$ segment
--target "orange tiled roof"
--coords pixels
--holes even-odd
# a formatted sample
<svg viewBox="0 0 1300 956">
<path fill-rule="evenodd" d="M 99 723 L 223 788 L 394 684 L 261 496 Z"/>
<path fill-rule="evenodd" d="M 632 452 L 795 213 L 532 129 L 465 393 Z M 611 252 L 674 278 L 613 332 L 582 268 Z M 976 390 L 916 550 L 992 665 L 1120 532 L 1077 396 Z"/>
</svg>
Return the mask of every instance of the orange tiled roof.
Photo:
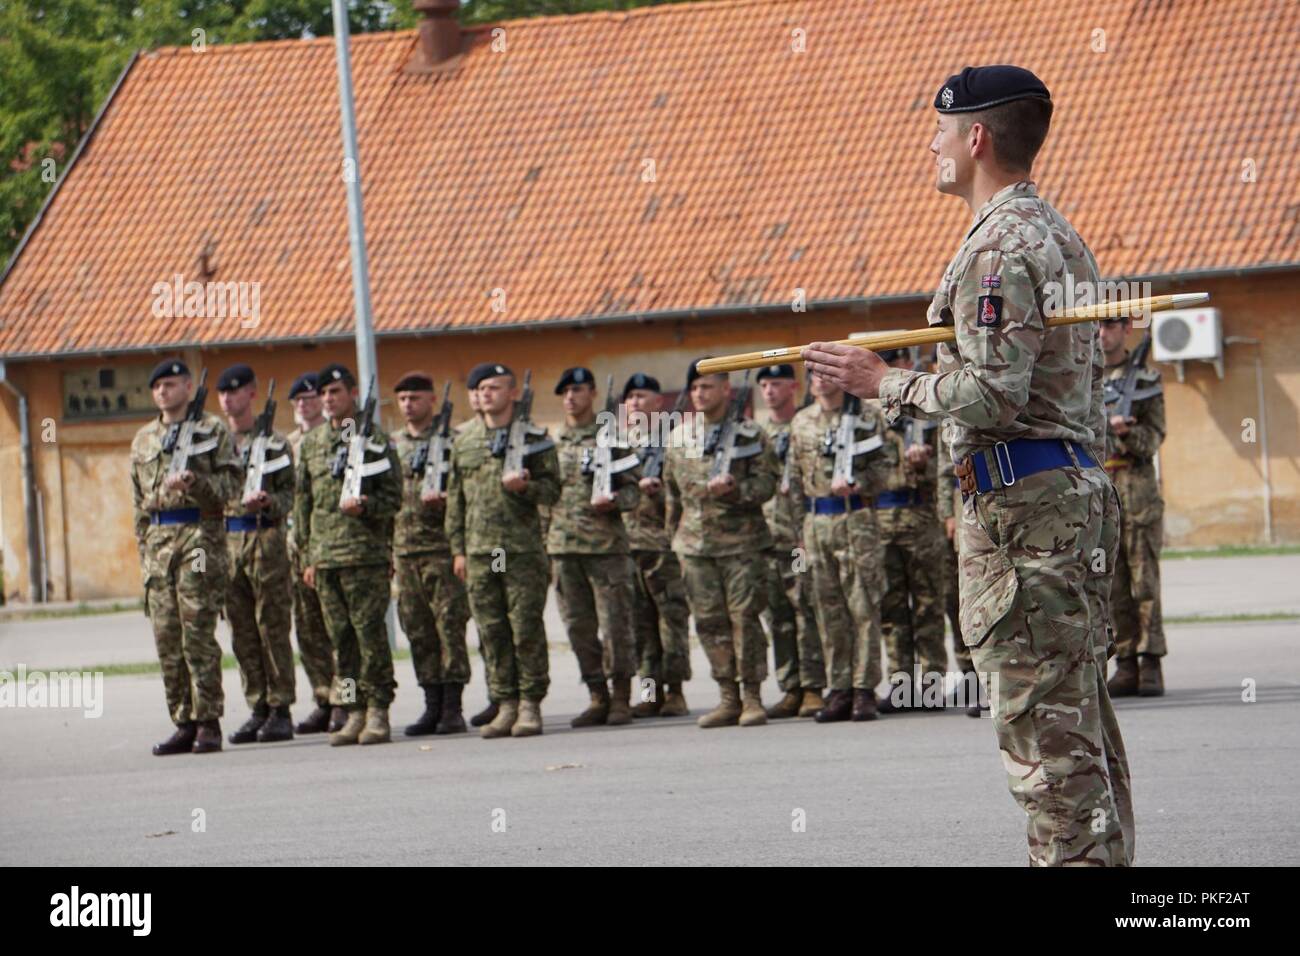
<svg viewBox="0 0 1300 956">
<path fill-rule="evenodd" d="M 1105 273 L 1129 277 L 1300 262 L 1300 114 L 1289 98 L 1300 75 L 1300 5 L 1284 0 L 1053 3 L 884 0 L 738 0 L 505 23 L 506 52 L 493 52 L 487 27 L 450 71 L 420 76 L 402 72 L 417 43 L 414 31 L 355 37 L 353 55 L 375 323 L 381 334 L 788 303 L 798 288 L 813 302 L 918 295 L 930 291 L 968 223 L 964 206 L 933 191 L 931 97 L 942 79 L 968 63 L 1017 61 L 1039 72 L 1054 93 L 1059 119 L 1036 171 L 1042 189 L 1091 241 Z M 137 60 L 0 289 L 0 356 L 347 335 L 352 310 L 333 41 L 326 39 L 149 52 Z M 152 318 L 152 285 L 176 274 L 199 279 L 199 249 L 210 242 L 215 280 L 259 282 L 261 322 L 252 329 L 234 320 Z M 791 51 L 795 30 L 805 31 L 806 52 Z M 493 289 L 505 290 L 505 311 L 493 311 Z M 1242 182 L 1247 160 L 1257 179 Z"/>
</svg>

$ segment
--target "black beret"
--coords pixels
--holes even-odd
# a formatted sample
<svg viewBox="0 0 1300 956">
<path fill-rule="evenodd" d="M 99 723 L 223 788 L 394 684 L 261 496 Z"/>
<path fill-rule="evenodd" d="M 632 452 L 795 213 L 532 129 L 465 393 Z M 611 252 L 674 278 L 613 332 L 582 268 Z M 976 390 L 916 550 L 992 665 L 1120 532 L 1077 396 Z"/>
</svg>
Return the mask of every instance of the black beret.
<svg viewBox="0 0 1300 956">
<path fill-rule="evenodd" d="M 759 370 L 755 377 L 755 381 L 761 381 L 765 379 L 788 379 L 793 380 L 797 378 L 793 364 L 785 363 L 775 365 L 766 366 Z"/>
<path fill-rule="evenodd" d="M 623 391 L 623 399 L 633 390 L 644 390 L 661 393 L 662 389 L 658 380 L 652 376 L 639 372 L 632 375 L 625 384 Z"/>
<path fill-rule="evenodd" d="M 595 382 L 594 375 L 590 370 L 584 367 L 573 367 L 564 371 L 554 390 L 555 395 L 560 395 L 569 384 L 586 384 L 594 387 Z"/>
<path fill-rule="evenodd" d="M 434 386 L 432 377 L 422 371 L 411 371 L 406 373 L 399 379 L 394 388 L 394 392 L 409 391 L 432 391 Z"/>
<path fill-rule="evenodd" d="M 183 361 L 179 359 L 169 359 L 161 362 L 152 370 L 148 384 L 151 388 L 160 378 L 181 375 L 190 376 L 190 371 Z"/>
<path fill-rule="evenodd" d="M 293 382 L 288 391 L 288 398 L 291 400 L 301 394 L 307 392 L 313 392 L 317 391 L 317 373 L 313 372 L 307 372 L 298 376 Z"/>
<path fill-rule="evenodd" d="M 1050 94 L 1046 86 L 1029 70 L 1011 65 L 996 65 L 981 67 L 967 67 L 949 78 L 937 93 L 934 102 L 935 109 L 942 113 L 956 113 L 977 111 L 1025 98 L 1040 98 L 1050 102 Z"/>
<path fill-rule="evenodd" d="M 335 382 L 341 382 L 349 389 L 356 386 L 356 380 L 350 369 L 339 363 L 331 363 L 320 370 L 317 376 L 317 389 L 322 389 L 326 386 Z"/>
<path fill-rule="evenodd" d="M 697 368 L 698 362 L 712 356 L 703 356 L 691 362 L 686 377 L 686 387 L 689 388 L 694 381 L 702 375 Z M 723 373 L 713 373 L 720 374 L 725 378 L 729 380 L 729 376 Z"/>
<path fill-rule="evenodd" d="M 223 392 L 237 389 L 255 380 L 254 371 L 247 365 L 240 362 L 227 368 L 219 374 L 216 388 L 218 392 Z"/>
<path fill-rule="evenodd" d="M 505 375 L 514 376 L 513 371 L 507 366 L 497 363 L 481 363 L 472 369 L 468 378 L 467 387 L 471 389 L 476 388 L 484 380 L 488 378 Z"/>
</svg>

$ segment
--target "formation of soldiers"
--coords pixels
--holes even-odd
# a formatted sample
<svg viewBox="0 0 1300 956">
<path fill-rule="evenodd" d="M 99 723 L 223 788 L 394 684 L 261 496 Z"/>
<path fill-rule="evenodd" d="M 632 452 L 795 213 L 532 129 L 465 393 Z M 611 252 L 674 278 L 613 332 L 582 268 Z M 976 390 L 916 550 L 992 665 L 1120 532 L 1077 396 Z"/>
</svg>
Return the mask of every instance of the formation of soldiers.
<svg viewBox="0 0 1300 956">
<path fill-rule="evenodd" d="M 257 381 L 247 365 L 225 369 L 217 384 L 226 423 L 203 410 L 204 387 L 178 359 L 161 362 L 149 380 L 160 416 L 137 433 L 130 455 L 144 588 L 175 731 L 154 753 L 220 751 L 223 686 L 214 623 L 225 607 L 250 715 L 231 743 L 292 738 L 291 607 L 316 707 L 295 732 L 330 732 L 330 745 L 386 743 L 396 683 L 386 621 L 392 576 L 426 710 L 407 735 L 463 733 L 462 693 L 470 675 L 464 632 L 471 616 L 478 628 L 490 706 L 470 720 L 485 738 L 540 735 L 550 666 L 542 611 L 551 582 L 591 704 L 571 722 L 577 727 L 687 714 L 690 616 L 718 687 L 718 704 L 698 719 L 700 727 L 763 725 L 770 718 L 872 721 L 882 712 L 942 706 L 947 666 L 943 618 L 951 620 L 966 697 L 985 675 L 1009 789 L 1026 814 L 1030 861 L 1046 865 L 1127 865 L 1135 858 L 1129 765 L 1109 696 L 1163 694 L 1158 567 L 1162 512 L 1153 460 L 1165 431 L 1159 376 L 1125 348 L 1129 320 L 1049 327 L 1042 311 L 1049 284 L 1098 287 L 1098 266 L 1085 243 L 1028 179 L 1053 114 L 1049 90 L 1027 69 L 996 66 L 963 69 L 936 93 L 936 188 L 964 199 L 976 218 L 930 303 L 929 325 L 953 327 L 955 343 L 938 347 L 934 371 L 913 354 L 878 354 L 837 343 L 813 343 L 802 350 L 810 377 L 802 408 L 792 366 L 770 365 L 757 376 L 771 415 L 762 428 L 747 414 L 748 389 L 692 365 L 667 440 L 651 425 L 616 429 L 596 412 L 597 384 L 591 369 L 571 367 L 556 384 L 566 422 L 555 440 L 531 421 L 531 380 L 496 362 L 476 366 L 467 381 L 473 418 L 452 436 L 447 394 L 437 407 L 431 377 L 411 371 L 394 388 L 405 425 L 391 440 L 378 422 L 377 401 L 338 363 L 299 377 L 289 391 L 300 429 L 286 437 L 273 430 L 274 405 L 254 416 Z M 615 398 L 607 379 L 604 411 L 650 423 L 665 407 L 659 382 L 638 372 Z M 763 707 L 769 631 L 781 700 Z"/>
<path fill-rule="evenodd" d="M 299 376 L 288 389 L 297 429 L 285 436 L 274 429 L 274 401 L 257 409 L 259 382 L 247 364 L 225 368 L 216 385 L 224 421 L 204 411 L 184 362 L 169 359 L 154 370 L 150 385 L 162 415 L 139 432 L 131 454 L 147 611 L 154 625 L 176 732 L 155 753 L 220 750 L 223 701 L 215 620 L 227 617 L 249 717 L 228 738 L 233 745 L 328 732 L 331 745 L 390 741 L 388 712 L 397 686 L 386 619 L 392 584 L 425 708 L 405 735 L 455 734 L 474 724 L 485 738 L 539 734 L 550 669 L 543 611 L 551 583 L 591 703 L 571 725 L 616 725 L 647 717 L 687 715 L 691 617 L 719 690 L 719 704 L 699 718 L 700 727 L 760 725 L 770 719 L 869 720 L 882 712 L 944 706 L 946 564 L 939 494 L 937 431 L 886 427 L 877 402 L 859 403 L 828 383 L 811 377 L 799 407 L 794 366 L 767 366 L 756 376 L 770 415 L 761 428 L 748 416 L 749 386 L 735 393 L 726 375 L 699 375 L 693 362 L 674 415 L 656 378 L 637 372 L 597 415 L 598 385 L 589 368 L 571 368 L 556 383 L 566 422 L 555 439 L 531 423 L 514 371 L 494 362 L 475 367 L 467 381 L 472 418 L 453 433 L 448 388 L 439 406 L 429 374 L 402 375 L 393 392 L 404 425 L 390 438 L 361 399 L 352 372 L 339 364 Z M 465 632 L 471 616 L 477 625 L 490 705 L 466 722 L 461 699 L 471 671 Z M 315 706 L 295 727 L 293 630 Z M 358 438 L 364 446 L 359 496 L 346 497 L 347 452 Z M 769 635 L 781 699 L 764 708 L 759 689 L 767 675 Z M 517 420 L 533 438 L 511 472 L 506 451 Z M 878 702 L 883 639 L 893 685 Z M 673 429 L 636 430 L 662 415 Z M 614 420 L 622 424 L 621 445 L 609 437 Z M 175 432 L 192 421 L 188 445 Z"/>
</svg>

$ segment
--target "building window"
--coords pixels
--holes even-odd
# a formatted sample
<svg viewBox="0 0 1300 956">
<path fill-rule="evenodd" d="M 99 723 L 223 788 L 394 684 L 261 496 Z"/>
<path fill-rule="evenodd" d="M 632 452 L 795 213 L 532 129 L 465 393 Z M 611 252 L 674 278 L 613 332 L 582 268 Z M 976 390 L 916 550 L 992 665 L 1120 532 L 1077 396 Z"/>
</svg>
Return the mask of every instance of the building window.
<svg viewBox="0 0 1300 956">
<path fill-rule="evenodd" d="M 79 421 L 151 416 L 156 413 L 148 384 L 150 365 L 113 365 L 63 372 L 63 417 L 65 421 Z"/>
</svg>

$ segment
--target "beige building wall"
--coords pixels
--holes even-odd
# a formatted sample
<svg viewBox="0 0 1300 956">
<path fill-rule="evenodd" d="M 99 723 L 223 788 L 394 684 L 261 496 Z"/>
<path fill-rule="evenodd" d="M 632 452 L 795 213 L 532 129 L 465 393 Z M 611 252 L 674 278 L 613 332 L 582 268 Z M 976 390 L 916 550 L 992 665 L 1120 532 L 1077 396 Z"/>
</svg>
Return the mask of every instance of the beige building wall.
<svg viewBox="0 0 1300 956">
<path fill-rule="evenodd" d="M 695 357 L 838 337 L 852 332 L 923 325 L 924 302 L 861 311 L 747 316 L 381 340 L 378 348 L 383 418 L 390 431 L 399 425 L 390 387 L 404 371 L 419 367 L 433 374 L 438 389 L 450 377 L 457 423 L 468 416 L 464 385 L 469 370 L 480 361 L 500 361 L 520 372 L 532 368 L 536 419 L 554 428 L 562 419 L 553 385 L 567 366 L 582 364 L 592 368 L 601 383 L 612 372 L 617 389 L 635 370 L 654 374 L 671 390 L 680 387 L 688 362 Z M 145 417 L 83 423 L 64 422 L 61 410 L 63 372 L 131 361 L 151 365 L 167 353 L 124 357 L 10 363 L 10 379 L 29 396 L 38 486 L 43 499 L 50 601 L 138 596 L 140 586 L 136 547 L 131 528 L 131 495 L 126 451 Z M 1259 419 L 1254 345 L 1228 345 L 1225 379 L 1219 381 L 1210 365 L 1188 366 L 1185 383 L 1177 384 L 1172 366 L 1164 366 L 1170 435 L 1160 458 L 1167 503 L 1167 543 L 1172 546 L 1260 543 L 1263 539 L 1263 484 L 1259 442 L 1245 441 L 1243 419 Z M 1180 290 L 1206 289 L 1223 312 L 1225 335 L 1262 338 L 1274 538 L 1279 542 L 1300 542 L 1300 433 L 1295 405 L 1300 394 L 1300 318 L 1295 274 L 1254 279 L 1232 278 L 1194 283 Z M 14 396 L 0 389 L 0 539 L 6 601 L 27 599 L 26 547 L 16 412 Z M 241 360 L 253 366 L 263 382 L 275 376 L 280 400 L 277 427 L 286 431 L 293 427 L 285 390 L 296 375 L 333 361 L 354 362 L 350 342 L 317 346 L 253 347 L 182 354 L 196 374 L 206 363 L 211 381 L 223 367 Z M 208 410 L 219 411 L 215 393 L 211 395 Z"/>
</svg>

